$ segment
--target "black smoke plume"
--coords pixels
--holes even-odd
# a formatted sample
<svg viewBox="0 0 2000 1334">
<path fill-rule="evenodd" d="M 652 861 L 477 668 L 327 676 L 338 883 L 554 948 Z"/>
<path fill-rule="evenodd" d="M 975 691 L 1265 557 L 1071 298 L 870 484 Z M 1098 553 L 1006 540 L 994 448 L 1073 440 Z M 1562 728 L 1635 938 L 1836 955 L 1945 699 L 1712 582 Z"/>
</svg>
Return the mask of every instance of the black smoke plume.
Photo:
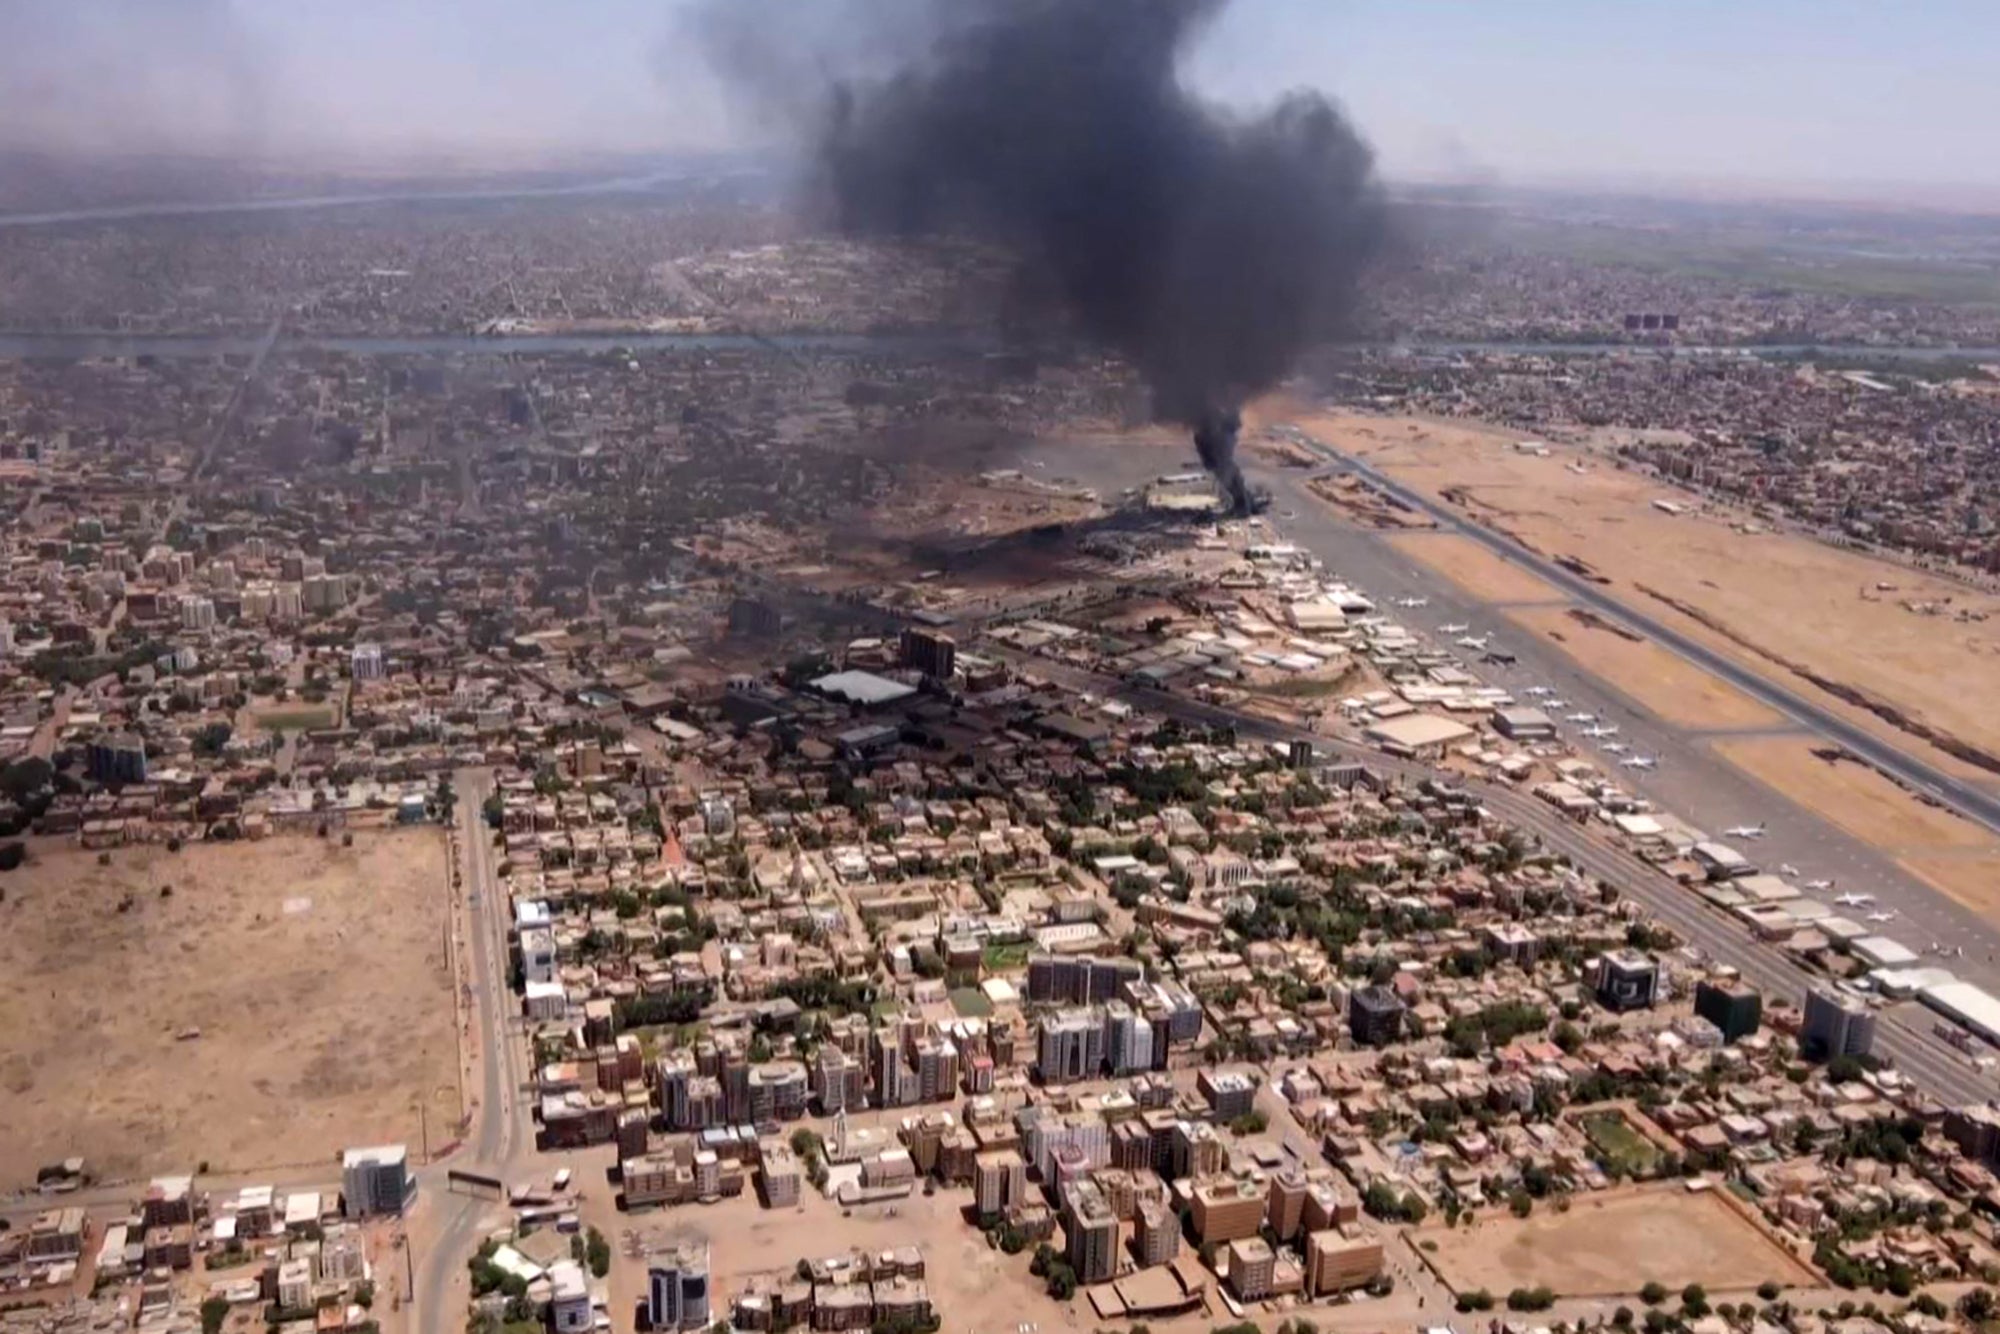
<svg viewBox="0 0 2000 1334">
<path fill-rule="evenodd" d="M 885 72 L 837 79 L 811 132 L 826 199 L 840 228 L 858 235 L 960 234 L 1000 244 L 1017 257 L 1034 287 L 1055 294 L 1076 329 L 1132 361 L 1151 387 L 1156 416 L 1193 427 L 1200 456 L 1240 510 L 1251 502 L 1233 457 L 1241 403 L 1282 379 L 1306 344 L 1339 330 L 1353 303 L 1356 279 L 1382 239 L 1384 213 L 1368 149 L 1339 111 L 1317 93 L 1292 93 L 1258 118 L 1239 118 L 1198 100 L 1179 82 L 1178 65 L 1192 37 L 1226 0 L 931 0 L 929 45 L 909 41 L 914 0 L 872 0 L 857 9 L 894 17 Z M 742 69 L 744 27 L 733 28 L 731 62 Z M 798 98 L 796 83 L 777 95 Z"/>
</svg>

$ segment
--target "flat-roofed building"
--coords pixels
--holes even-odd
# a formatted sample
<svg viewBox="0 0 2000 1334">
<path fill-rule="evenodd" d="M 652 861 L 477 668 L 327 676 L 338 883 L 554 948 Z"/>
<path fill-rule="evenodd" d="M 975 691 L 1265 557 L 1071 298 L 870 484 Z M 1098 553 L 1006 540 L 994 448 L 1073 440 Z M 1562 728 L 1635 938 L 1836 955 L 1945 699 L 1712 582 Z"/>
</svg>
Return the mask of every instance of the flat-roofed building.
<svg viewBox="0 0 2000 1334">
<path fill-rule="evenodd" d="M 1311 1234 L 1305 1244 L 1306 1273 L 1305 1292 L 1309 1299 L 1366 1285 L 1383 1272 L 1384 1253 L 1381 1241 L 1368 1238 L 1351 1238 L 1330 1230 Z"/>
</svg>

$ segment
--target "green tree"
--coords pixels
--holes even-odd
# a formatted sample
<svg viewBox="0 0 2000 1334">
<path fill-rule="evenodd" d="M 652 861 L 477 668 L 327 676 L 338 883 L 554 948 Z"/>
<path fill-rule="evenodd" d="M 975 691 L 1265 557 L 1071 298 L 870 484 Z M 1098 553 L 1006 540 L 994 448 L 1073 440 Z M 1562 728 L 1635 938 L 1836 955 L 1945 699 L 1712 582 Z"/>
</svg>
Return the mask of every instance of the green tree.
<svg viewBox="0 0 2000 1334">
<path fill-rule="evenodd" d="M 601 1279 L 607 1276 L 611 1268 L 612 1256 L 610 1245 L 601 1232 L 593 1226 L 587 1231 L 586 1250 L 588 1267 L 594 1276 Z"/>
<path fill-rule="evenodd" d="M 200 1317 L 203 1334 L 219 1334 L 230 1310 L 230 1303 L 227 1298 L 218 1295 L 207 1298 L 200 1305 Z"/>
<path fill-rule="evenodd" d="M 1640 1288 L 1639 1293 L 1640 1300 L 1648 1306 L 1656 1306 L 1665 1300 L 1667 1291 L 1663 1284 L 1656 1281 L 1648 1281 Z"/>
</svg>

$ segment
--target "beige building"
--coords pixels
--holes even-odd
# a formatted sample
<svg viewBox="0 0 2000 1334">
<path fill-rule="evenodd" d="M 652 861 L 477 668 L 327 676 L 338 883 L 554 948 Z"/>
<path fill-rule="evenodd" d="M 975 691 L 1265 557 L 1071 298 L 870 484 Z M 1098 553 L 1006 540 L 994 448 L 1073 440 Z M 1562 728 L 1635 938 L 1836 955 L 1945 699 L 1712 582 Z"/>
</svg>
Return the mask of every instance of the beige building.
<svg viewBox="0 0 2000 1334">
<path fill-rule="evenodd" d="M 1197 1183 L 1191 1193 L 1191 1214 L 1196 1238 L 1202 1245 L 1221 1244 L 1258 1235 L 1266 1210 L 1266 1193 L 1262 1185 L 1255 1181 L 1219 1178 Z"/>
<path fill-rule="evenodd" d="M 1382 1273 L 1384 1262 L 1383 1246 L 1380 1241 L 1367 1238 L 1350 1238 L 1334 1231 L 1313 1233 L 1306 1242 L 1306 1295 L 1314 1297 L 1365 1285 Z"/>
</svg>

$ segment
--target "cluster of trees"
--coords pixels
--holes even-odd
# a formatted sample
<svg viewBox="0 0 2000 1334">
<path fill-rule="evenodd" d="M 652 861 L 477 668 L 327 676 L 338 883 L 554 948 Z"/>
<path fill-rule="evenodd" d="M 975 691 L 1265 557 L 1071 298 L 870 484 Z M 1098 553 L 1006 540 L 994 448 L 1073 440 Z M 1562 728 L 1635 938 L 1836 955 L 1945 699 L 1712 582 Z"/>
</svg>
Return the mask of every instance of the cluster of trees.
<svg viewBox="0 0 2000 1334">
<path fill-rule="evenodd" d="M 1509 1310 L 1520 1312 L 1536 1312 L 1551 1309 L 1557 1296 L 1548 1285 L 1539 1285 L 1532 1288 L 1518 1287 L 1509 1292 L 1506 1302 Z"/>
<path fill-rule="evenodd" d="M 661 1025 L 679 1026 L 695 1022 L 706 1008 L 710 999 L 707 990 L 703 989 L 662 995 L 641 995 L 622 1001 L 618 1008 L 618 1026 L 620 1030 Z"/>
<path fill-rule="evenodd" d="M 1400 1192 L 1385 1180 L 1378 1179 L 1370 1184 L 1363 1195 L 1362 1206 L 1370 1216 L 1386 1221 L 1413 1224 L 1421 1223 L 1429 1211 L 1421 1197 L 1413 1191 Z"/>
<path fill-rule="evenodd" d="M 1067 1259 L 1046 1242 L 1038 1245 L 1030 1267 L 1031 1274 L 1044 1279 L 1047 1292 L 1055 1300 L 1064 1301 L 1073 1296 L 1077 1287 L 1077 1277 Z"/>
<path fill-rule="evenodd" d="M 1548 1014 L 1542 1007 L 1522 1002 L 1503 1002 L 1486 1007 L 1476 1014 L 1455 1017 L 1446 1026 L 1445 1037 L 1454 1054 L 1462 1058 L 1474 1056 L 1486 1046 L 1503 1047 L 1521 1035 L 1542 1032 L 1548 1025 Z"/>
<path fill-rule="evenodd" d="M 591 1225 L 584 1233 L 571 1236 L 571 1258 L 587 1266 L 594 1277 L 603 1278 L 607 1276 L 611 1265 L 612 1255 L 610 1245 L 599 1229 Z"/>
</svg>

